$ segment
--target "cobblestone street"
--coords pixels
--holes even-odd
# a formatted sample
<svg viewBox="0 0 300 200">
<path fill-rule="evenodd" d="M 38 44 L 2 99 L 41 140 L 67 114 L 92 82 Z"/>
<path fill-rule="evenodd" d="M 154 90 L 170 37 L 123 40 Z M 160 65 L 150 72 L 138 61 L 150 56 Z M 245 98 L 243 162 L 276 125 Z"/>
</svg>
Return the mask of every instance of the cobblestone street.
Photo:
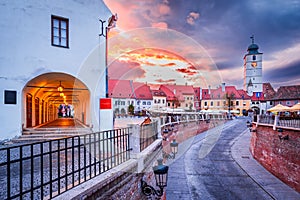
<svg viewBox="0 0 300 200">
<path fill-rule="evenodd" d="M 246 128 L 246 119 L 235 119 L 224 124 L 224 126 L 219 126 L 196 136 L 191 143 L 190 147 L 185 153 L 174 161 L 170 166 L 169 173 L 168 186 L 166 191 L 168 200 L 213 199 L 260 199 L 282 199 L 282 197 L 290 197 L 287 199 L 299 199 L 300 195 L 295 191 L 284 184 L 277 179 L 273 180 L 273 185 L 260 183 L 253 179 L 253 174 L 257 177 L 264 176 L 262 177 L 272 176 L 265 171 L 259 170 L 261 166 L 247 163 L 253 169 L 258 169 L 250 176 L 232 156 L 232 147 L 235 143 L 237 138 L 243 133 L 246 135 L 252 134 Z M 214 146 L 207 156 L 202 157 L 200 149 L 209 142 L 207 138 L 214 133 L 219 131 L 217 130 L 221 129 L 221 134 Z M 238 154 L 239 159 L 243 162 L 248 162 L 251 158 L 250 153 L 244 155 Z M 275 184 L 277 189 L 281 186 L 287 189 L 284 191 L 280 190 L 269 192 L 270 188 L 274 187 Z M 243 149 L 248 148 L 250 141 L 243 143 Z M 182 147 L 187 143 L 181 143 Z"/>
</svg>

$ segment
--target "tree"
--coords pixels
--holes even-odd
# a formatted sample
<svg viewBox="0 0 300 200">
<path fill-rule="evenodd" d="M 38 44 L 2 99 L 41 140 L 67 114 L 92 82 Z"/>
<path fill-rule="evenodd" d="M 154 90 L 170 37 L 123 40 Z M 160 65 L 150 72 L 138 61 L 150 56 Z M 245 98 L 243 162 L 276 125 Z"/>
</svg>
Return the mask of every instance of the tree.
<svg viewBox="0 0 300 200">
<path fill-rule="evenodd" d="M 132 115 L 134 115 L 134 107 L 131 103 L 128 107 L 128 113 Z"/>
<path fill-rule="evenodd" d="M 235 94 L 233 93 L 228 94 L 230 93 L 226 93 L 225 96 L 226 101 L 227 99 L 228 111 L 228 116 L 230 116 L 230 110 L 232 110 L 231 106 L 232 108 L 234 106 L 233 101 L 235 98 Z"/>
</svg>

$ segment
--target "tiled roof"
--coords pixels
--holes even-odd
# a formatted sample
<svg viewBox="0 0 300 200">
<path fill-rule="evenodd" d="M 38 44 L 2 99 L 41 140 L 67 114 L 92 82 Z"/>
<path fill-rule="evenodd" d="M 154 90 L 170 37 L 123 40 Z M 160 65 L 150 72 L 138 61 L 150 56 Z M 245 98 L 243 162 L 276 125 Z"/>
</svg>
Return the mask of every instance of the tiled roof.
<svg viewBox="0 0 300 200">
<path fill-rule="evenodd" d="M 274 97 L 276 93 L 271 84 L 269 83 L 263 83 L 263 92 L 265 100 L 271 100 L 273 97 L 274 99 Z"/>
<path fill-rule="evenodd" d="M 275 100 L 283 100 L 296 99 L 300 99 L 300 85 L 295 85 L 293 86 L 280 86 L 276 93 L 272 99 Z"/>
<path fill-rule="evenodd" d="M 163 91 L 158 89 L 159 90 L 152 90 L 152 94 L 153 98 L 154 96 L 161 97 L 166 97 L 166 95 Z"/>
<path fill-rule="evenodd" d="M 109 82 L 109 88 L 108 86 L 109 92 L 109 97 L 114 98 L 131 98 L 132 94 L 132 88 L 130 84 L 130 80 L 118 80 L 110 79 Z"/>
<path fill-rule="evenodd" d="M 186 85 L 171 85 L 165 84 L 161 86 L 164 86 L 160 88 L 163 88 L 161 89 L 168 88 L 168 93 L 167 92 L 165 92 L 167 95 L 167 101 L 168 99 L 168 94 L 170 92 L 174 93 L 173 94 L 173 95 L 169 95 L 172 98 L 174 98 L 174 95 L 176 96 L 179 101 L 184 101 L 184 95 L 194 95 L 194 90 L 192 86 Z"/>
<path fill-rule="evenodd" d="M 224 99 L 226 98 L 226 94 L 230 94 L 229 95 L 233 94 L 233 98 L 236 99 L 250 99 L 250 98 L 245 91 L 241 90 L 238 90 L 234 87 L 236 86 L 225 86 L 225 91 L 222 91 L 222 87 L 220 87 L 216 89 L 210 89 L 210 94 L 208 94 L 209 93 L 209 89 L 203 89 L 203 93 L 202 95 L 203 99 Z M 206 95 L 205 92 L 207 92 L 207 93 Z"/>
<path fill-rule="evenodd" d="M 133 84 L 134 92 L 135 95 L 132 95 L 132 98 L 134 98 L 142 100 L 152 100 L 153 98 L 151 91 L 150 86 L 147 85 L 143 83 L 134 82 Z"/>
<path fill-rule="evenodd" d="M 176 98 L 173 92 L 174 91 L 172 91 L 167 87 L 165 85 L 161 85 L 159 89 L 159 90 L 163 91 L 166 95 L 167 99 L 166 97 L 167 101 L 177 100 L 176 99 Z"/>
</svg>

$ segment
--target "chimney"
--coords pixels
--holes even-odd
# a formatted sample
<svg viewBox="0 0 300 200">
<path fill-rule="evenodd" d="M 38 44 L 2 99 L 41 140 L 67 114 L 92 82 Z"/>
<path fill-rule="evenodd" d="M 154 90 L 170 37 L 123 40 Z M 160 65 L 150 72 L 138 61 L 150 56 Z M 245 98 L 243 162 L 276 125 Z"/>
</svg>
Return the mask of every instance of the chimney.
<svg viewBox="0 0 300 200">
<path fill-rule="evenodd" d="M 208 94 L 211 94 L 211 86 L 209 84 L 208 89 Z"/>
<path fill-rule="evenodd" d="M 225 83 L 222 83 L 221 88 L 222 86 L 222 92 L 225 92 Z"/>
</svg>

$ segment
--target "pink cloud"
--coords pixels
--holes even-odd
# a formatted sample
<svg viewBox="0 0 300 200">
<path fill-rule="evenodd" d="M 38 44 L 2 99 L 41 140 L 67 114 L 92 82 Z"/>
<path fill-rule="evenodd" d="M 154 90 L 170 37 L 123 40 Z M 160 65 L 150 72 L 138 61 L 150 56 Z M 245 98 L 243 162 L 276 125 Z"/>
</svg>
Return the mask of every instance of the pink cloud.
<svg viewBox="0 0 300 200">
<path fill-rule="evenodd" d="M 160 66 L 168 66 L 166 67 L 176 66 L 176 64 L 174 63 L 166 63 L 168 64 L 163 64 Z"/>
<path fill-rule="evenodd" d="M 166 84 L 169 83 L 169 84 L 177 82 L 176 81 L 176 79 L 169 79 L 165 80 L 161 79 L 157 79 L 156 82 L 158 83 L 162 83 Z"/>
<path fill-rule="evenodd" d="M 109 78 L 112 79 L 122 79 L 133 80 L 137 78 L 144 77 L 145 71 L 141 68 L 139 63 L 129 61 L 127 62 L 116 60 L 114 62 L 110 64 L 108 68 Z"/>
<path fill-rule="evenodd" d="M 155 28 L 160 28 L 167 29 L 168 28 L 168 24 L 164 22 L 158 22 L 156 23 L 151 23 L 151 26 Z"/>
<path fill-rule="evenodd" d="M 198 73 L 194 71 L 192 71 L 191 70 L 184 68 L 180 68 L 182 69 L 176 69 L 177 72 L 183 73 L 189 75 L 193 75 Z"/>
<path fill-rule="evenodd" d="M 188 15 L 186 20 L 188 24 L 193 25 L 195 24 L 195 19 L 196 21 L 199 17 L 200 16 L 199 13 L 194 12 L 190 12 L 189 15 Z"/>
<path fill-rule="evenodd" d="M 166 15 L 170 13 L 171 11 L 170 7 L 166 4 L 160 4 L 159 7 L 159 13 L 162 15 Z"/>
</svg>

